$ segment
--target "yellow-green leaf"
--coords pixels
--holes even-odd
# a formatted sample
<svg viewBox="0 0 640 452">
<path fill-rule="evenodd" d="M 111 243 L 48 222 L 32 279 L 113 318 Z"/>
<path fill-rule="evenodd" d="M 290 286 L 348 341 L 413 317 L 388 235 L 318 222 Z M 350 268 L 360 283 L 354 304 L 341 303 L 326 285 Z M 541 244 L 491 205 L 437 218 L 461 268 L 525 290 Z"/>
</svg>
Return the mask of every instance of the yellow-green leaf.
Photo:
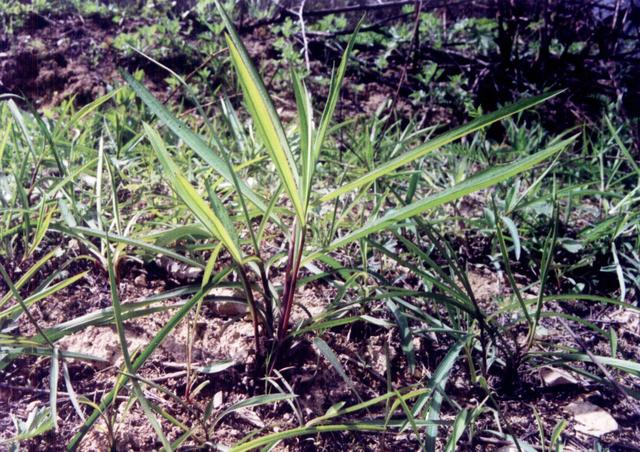
<svg viewBox="0 0 640 452">
<path fill-rule="evenodd" d="M 305 217 L 301 194 L 298 187 L 299 179 L 295 162 L 290 150 L 284 130 L 267 91 L 231 21 L 218 3 L 219 9 L 228 33 L 226 37 L 232 61 L 237 72 L 239 81 L 243 91 L 246 104 L 259 134 L 282 180 L 286 190 L 290 198 L 299 221 L 304 225 Z"/>
<path fill-rule="evenodd" d="M 233 239 L 233 234 L 227 230 L 224 223 L 213 211 L 197 192 L 175 164 L 166 149 L 163 141 L 159 134 L 152 128 L 148 124 L 144 123 L 145 132 L 160 160 L 165 171 L 165 175 L 174 191 L 208 231 L 222 242 L 236 262 L 243 263 L 243 256 L 238 244 Z"/>
</svg>

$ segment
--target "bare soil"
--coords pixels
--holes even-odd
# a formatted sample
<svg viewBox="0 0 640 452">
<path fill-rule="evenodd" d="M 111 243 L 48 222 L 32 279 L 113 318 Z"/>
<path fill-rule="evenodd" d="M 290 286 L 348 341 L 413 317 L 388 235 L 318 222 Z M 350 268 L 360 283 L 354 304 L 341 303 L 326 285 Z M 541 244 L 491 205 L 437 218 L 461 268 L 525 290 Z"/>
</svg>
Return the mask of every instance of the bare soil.
<svg viewBox="0 0 640 452">
<path fill-rule="evenodd" d="M 297 402 L 305 422 L 324 413 L 337 402 L 358 403 L 358 396 L 365 400 L 388 392 L 387 381 L 397 388 L 426 381 L 452 344 L 438 337 L 414 340 L 418 367 L 411 375 L 396 332 L 368 324 L 359 323 L 329 330 L 321 336 L 335 352 L 356 388 L 354 393 L 310 341 L 310 337 L 301 337 L 292 344 L 291 351 L 280 363 L 279 370 L 299 396 Z M 216 412 L 265 389 L 265 381 L 254 370 L 252 326 L 245 312 L 233 307 L 206 302 L 195 335 L 193 362 L 198 365 L 224 360 L 234 360 L 234 365 L 220 373 L 198 376 L 194 386 L 207 381 L 203 391 L 186 400 L 187 325 L 184 321 L 143 366 L 139 375 L 161 385 L 183 398 L 184 405 L 153 389 L 148 390 L 149 398 L 186 425 L 197 425 L 197 413 L 214 399 Z M 550 432 L 561 419 L 569 421 L 568 433 L 570 450 L 585 450 L 592 447 L 594 438 L 575 432 L 571 414 L 565 410 L 572 402 L 584 400 L 596 404 L 611 414 L 619 424 L 619 429 L 600 438 L 602 444 L 614 450 L 635 450 L 640 433 L 640 425 L 631 405 L 610 387 L 581 381 L 577 384 L 546 387 L 538 371 L 529 371 L 525 365 L 513 388 L 501 390 L 503 375 L 493 375 L 489 382 L 500 394 L 495 401 L 499 406 L 505 423 L 521 438 L 537 443 L 538 431 L 534 418 L 534 409 L 540 415 L 546 432 Z M 94 326 L 69 336 L 58 342 L 62 350 L 92 354 L 104 359 L 107 363 L 67 360 L 74 391 L 98 403 L 102 395 L 111 389 L 123 363 L 115 329 L 107 326 Z M 0 373 L 0 441 L 15 434 L 10 415 L 24 418 L 34 407 L 48 404 L 49 394 L 49 358 L 20 357 Z M 32 311 L 44 328 L 111 305 L 106 275 L 101 269 L 91 267 L 86 278 L 44 302 L 43 308 Z M 297 427 L 299 421 L 285 402 L 274 406 L 246 409 L 226 417 L 209 437 L 211 443 L 232 444 L 256 428 L 264 428 L 265 432 Z M 413 449 L 416 444 L 408 432 L 380 435 L 356 433 L 325 434 L 317 437 L 287 440 L 278 450 L 333 450 L 337 447 L 359 450 Z M 599 319 L 617 329 L 621 358 L 638 361 L 640 347 L 640 316 L 634 312 L 597 306 L 596 310 L 579 303 L 561 303 L 552 308 L 565 313 Z M 118 415 L 115 427 L 118 450 L 151 450 L 158 447 L 157 439 L 140 408 L 136 405 L 123 417 L 127 399 L 123 393 L 109 413 Z M 123 303 L 130 303 L 167 290 L 176 282 L 176 276 L 159 271 L 157 266 L 125 265 L 122 270 L 119 289 Z M 82 423 L 72 406 L 60 379 L 59 429 L 24 444 L 30 450 L 56 450 L 68 441 Z M 503 275 L 497 274 L 487 265 L 470 264 L 470 281 L 481 305 L 489 309 L 509 290 Z M 468 371 L 461 359 L 449 376 L 446 393 L 465 407 L 472 408 L 485 398 L 485 394 L 470 386 Z M 170 317 L 169 311 L 126 322 L 126 333 L 131 350 L 142 348 Z M 313 315 L 320 313 L 334 298 L 335 290 L 321 283 L 315 283 L 298 292 L 298 303 Z M 111 443 L 102 419 L 82 444 L 81 450 L 106 450 Z M 544 322 L 547 343 L 573 343 L 560 324 L 547 318 Z M 507 444 L 480 434 L 472 444 L 461 443 L 460 450 L 494 450 Z M 577 330 L 578 334 L 591 345 L 594 353 L 607 355 L 607 346 L 588 331 Z M 477 428 L 495 428 L 493 418 L 487 414 L 480 419 Z M 163 420 L 169 439 L 176 440 L 180 430 Z M 20 333 L 27 336 L 34 333 L 33 326 L 25 320 L 20 323 Z M 442 419 L 452 421 L 457 413 L 445 404 Z M 304 319 L 309 314 L 298 306 L 293 321 Z M 638 382 L 624 376 L 620 381 L 638 389 Z M 383 416 L 383 407 L 375 407 L 367 416 Z M 217 295 L 235 295 L 231 289 L 218 289 Z M 437 313 L 436 306 L 425 305 L 424 309 Z"/>
</svg>

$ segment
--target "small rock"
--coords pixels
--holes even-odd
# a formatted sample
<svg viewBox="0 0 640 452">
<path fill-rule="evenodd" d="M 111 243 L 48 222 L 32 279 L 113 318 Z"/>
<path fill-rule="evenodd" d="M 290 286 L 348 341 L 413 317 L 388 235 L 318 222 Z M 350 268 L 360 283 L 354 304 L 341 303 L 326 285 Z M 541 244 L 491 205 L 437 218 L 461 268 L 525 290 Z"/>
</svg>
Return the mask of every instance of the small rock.
<svg viewBox="0 0 640 452">
<path fill-rule="evenodd" d="M 248 311 L 248 305 L 244 302 L 234 300 L 230 299 L 236 296 L 236 295 L 233 289 L 222 287 L 217 287 L 210 290 L 206 297 L 212 302 L 210 305 L 215 314 L 224 317 L 232 317 L 246 314 Z"/>
<path fill-rule="evenodd" d="M 220 408 L 222 406 L 223 402 L 223 395 L 222 391 L 217 391 L 219 392 L 216 392 L 213 398 L 213 408 L 216 409 Z"/>
<path fill-rule="evenodd" d="M 567 406 L 567 410 L 574 416 L 575 424 L 574 428 L 578 432 L 593 436 L 598 438 L 606 434 L 618 430 L 618 425 L 615 419 L 606 411 L 600 407 L 589 402 L 583 401 L 574 402 Z"/>
<path fill-rule="evenodd" d="M 575 378 L 569 373 L 561 369 L 550 367 L 544 367 L 540 369 L 540 376 L 545 385 L 549 387 L 565 385 L 575 385 L 579 383 L 577 379 Z"/>
<path fill-rule="evenodd" d="M 195 267 L 189 267 L 184 270 L 184 276 L 188 279 L 197 279 L 203 273 L 203 269 Z"/>
<path fill-rule="evenodd" d="M 69 240 L 67 247 L 70 250 L 75 251 L 79 251 L 80 249 L 79 243 L 78 240 L 74 239 L 70 239 L 72 240 Z"/>
<path fill-rule="evenodd" d="M 538 325 L 535 332 L 535 338 L 538 339 L 544 339 L 549 337 L 550 336 L 550 332 L 547 328 L 542 325 Z"/>
<path fill-rule="evenodd" d="M 387 372 L 387 366 L 386 357 L 382 346 L 368 345 L 367 349 L 371 358 L 370 363 L 372 367 L 378 374 L 383 375 Z"/>
<path fill-rule="evenodd" d="M 147 287 L 147 282 L 146 275 L 143 273 L 134 278 L 134 283 L 139 287 Z"/>
<path fill-rule="evenodd" d="M 218 302 L 212 305 L 214 312 L 218 315 L 225 317 L 233 317 L 246 314 L 248 310 L 247 304 L 241 302 L 231 301 L 221 301 L 223 302 Z"/>
</svg>

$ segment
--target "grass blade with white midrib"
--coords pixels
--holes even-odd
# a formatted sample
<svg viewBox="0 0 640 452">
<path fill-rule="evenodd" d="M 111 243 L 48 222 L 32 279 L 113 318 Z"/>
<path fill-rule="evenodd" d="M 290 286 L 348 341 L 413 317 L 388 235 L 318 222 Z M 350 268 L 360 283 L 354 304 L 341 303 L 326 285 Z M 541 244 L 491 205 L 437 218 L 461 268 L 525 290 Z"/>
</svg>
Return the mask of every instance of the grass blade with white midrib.
<svg viewBox="0 0 640 452">
<path fill-rule="evenodd" d="M 298 124 L 300 139 L 300 148 L 302 168 L 301 184 L 302 190 L 302 196 L 306 210 L 311 188 L 311 183 L 314 163 L 313 154 L 313 140 L 314 136 L 313 119 L 312 117 L 313 113 L 310 96 L 304 83 L 296 71 L 291 72 L 298 115 Z"/>
<path fill-rule="evenodd" d="M 217 172 L 229 182 L 233 185 L 233 179 L 224 160 L 215 153 L 206 143 L 201 137 L 189 129 L 184 123 L 179 120 L 165 107 L 140 83 L 125 71 L 121 71 L 122 76 L 138 96 L 157 117 L 166 125 L 197 154 L 204 160 Z M 240 181 L 242 192 L 259 210 L 263 211 L 267 208 L 264 200 L 251 190 L 244 182 Z"/>
<path fill-rule="evenodd" d="M 227 229 L 231 222 L 226 218 L 222 218 L 217 215 L 198 194 L 196 191 L 172 160 L 159 134 L 148 125 L 144 123 L 145 132 L 160 160 L 165 171 L 165 175 L 169 181 L 172 188 L 185 204 L 209 232 L 222 242 L 236 262 L 243 263 L 243 255 L 237 240 L 234 240 L 235 232 Z M 217 209 L 219 214 L 225 209 Z"/>
<path fill-rule="evenodd" d="M 227 30 L 226 40 L 230 51 L 232 61 L 237 73 L 247 106 L 260 136 L 284 184 L 300 223 L 305 224 L 304 208 L 299 189 L 299 178 L 294 158 L 291 153 L 287 139 L 282 125 L 264 85 L 231 21 L 222 7 L 216 2 L 219 11 Z"/>
</svg>

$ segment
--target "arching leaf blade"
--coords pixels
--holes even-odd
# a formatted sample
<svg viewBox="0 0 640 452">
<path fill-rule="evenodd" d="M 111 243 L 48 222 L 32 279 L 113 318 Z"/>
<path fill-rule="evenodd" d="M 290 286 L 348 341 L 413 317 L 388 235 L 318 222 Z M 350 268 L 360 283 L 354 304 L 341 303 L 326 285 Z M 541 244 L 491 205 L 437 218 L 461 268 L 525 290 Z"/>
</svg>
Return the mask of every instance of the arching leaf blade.
<svg viewBox="0 0 640 452">
<path fill-rule="evenodd" d="M 447 132 L 408 152 L 378 166 L 373 170 L 357 179 L 321 197 L 319 201 L 321 203 L 331 200 L 343 194 L 361 187 L 389 174 L 396 169 L 418 159 L 431 152 L 464 136 L 479 130 L 493 123 L 518 113 L 541 103 L 557 95 L 563 91 L 554 91 L 531 98 L 525 99 L 505 107 L 495 112 L 485 115 L 451 131 Z"/>
<path fill-rule="evenodd" d="M 233 239 L 235 234 L 227 229 L 230 222 L 219 217 L 200 196 L 173 161 L 165 147 L 162 138 L 155 130 L 145 123 L 144 128 L 147 136 L 160 160 L 165 171 L 165 176 L 168 180 L 172 188 L 178 196 L 198 219 L 208 231 L 222 242 L 236 262 L 243 262 L 242 252 L 236 240 Z"/>
<path fill-rule="evenodd" d="M 233 178 L 226 164 L 222 158 L 215 153 L 199 135 L 195 133 L 181 121 L 178 119 L 141 84 L 125 71 L 120 71 L 121 75 L 138 96 L 146 105 L 163 123 L 201 158 L 206 162 L 219 174 L 230 183 L 233 184 Z M 243 181 L 238 181 L 243 195 L 248 199 L 263 213 L 266 209 L 266 204 L 263 199 L 250 189 Z"/>
<path fill-rule="evenodd" d="M 283 127 L 261 78 L 254 66 L 243 43 L 237 33 L 233 24 L 222 7 L 217 3 L 219 11 L 227 30 L 226 38 L 232 61 L 237 73 L 247 106 L 259 134 L 281 178 L 299 219 L 304 224 L 305 218 L 303 204 L 298 187 L 299 178 L 295 162 L 290 150 Z"/>
<path fill-rule="evenodd" d="M 368 223 L 356 230 L 334 241 L 325 248 L 322 253 L 337 249 L 368 235 L 391 227 L 400 221 L 420 214 L 428 210 L 460 198 L 471 193 L 497 184 L 515 175 L 525 171 L 562 150 L 572 143 L 578 135 L 574 136 L 554 144 L 545 149 L 527 157 L 507 165 L 492 168 L 466 180 L 450 188 L 398 209 L 392 209 L 383 216 Z M 314 258 L 314 255 L 310 255 L 302 262 L 305 263 Z"/>
</svg>

